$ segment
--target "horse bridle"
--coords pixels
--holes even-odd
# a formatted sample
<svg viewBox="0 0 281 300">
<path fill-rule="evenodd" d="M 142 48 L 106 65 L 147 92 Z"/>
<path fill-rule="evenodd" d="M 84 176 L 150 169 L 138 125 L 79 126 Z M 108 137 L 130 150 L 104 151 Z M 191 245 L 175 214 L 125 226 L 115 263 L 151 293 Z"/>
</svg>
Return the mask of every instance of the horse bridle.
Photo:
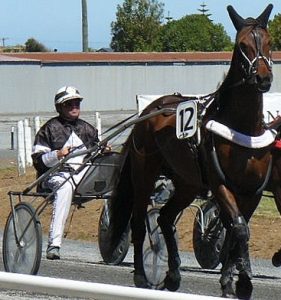
<svg viewBox="0 0 281 300">
<path fill-rule="evenodd" d="M 256 76 L 259 64 L 259 60 L 263 60 L 265 64 L 269 71 L 273 70 L 272 69 L 272 61 L 271 56 L 267 57 L 263 54 L 263 52 L 261 48 L 261 39 L 259 34 L 255 27 L 251 32 L 254 38 L 256 46 L 257 52 L 255 58 L 252 60 L 250 60 L 243 50 L 239 44 L 238 48 L 244 59 L 241 63 L 242 68 L 245 74 L 245 76 L 244 80 L 249 83 L 252 84 L 256 84 L 257 80 Z"/>
</svg>

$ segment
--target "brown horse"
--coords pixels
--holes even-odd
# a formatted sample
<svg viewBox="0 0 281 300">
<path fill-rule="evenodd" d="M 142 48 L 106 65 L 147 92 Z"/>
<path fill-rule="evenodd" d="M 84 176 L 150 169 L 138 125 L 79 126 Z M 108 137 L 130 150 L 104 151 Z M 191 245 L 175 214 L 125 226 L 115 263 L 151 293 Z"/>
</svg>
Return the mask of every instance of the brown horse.
<svg viewBox="0 0 281 300">
<path fill-rule="evenodd" d="M 207 107 L 201 127 L 201 140 L 199 134 L 187 139 L 177 139 L 176 134 L 176 115 L 171 110 L 186 99 L 178 95 L 165 96 L 156 100 L 143 111 L 142 116 L 150 115 L 151 117 L 135 125 L 124 147 L 124 163 L 119 182 L 110 202 L 112 234 L 108 244 L 110 253 L 118 243 L 118 239 L 126 228 L 131 216 L 132 240 L 134 247 L 134 282 L 137 287 L 150 288 L 149 283 L 145 275 L 143 261 L 143 245 L 145 234 L 145 218 L 154 184 L 160 174 L 164 174 L 173 181 L 175 191 L 171 199 L 161 209 L 158 221 L 166 242 L 168 253 L 168 270 L 164 283 L 167 290 L 176 291 L 180 284 L 180 259 L 176 240 L 174 236 L 174 222 L 179 213 L 191 204 L 197 195 L 210 188 L 220 208 L 222 220 L 227 231 L 221 279 L 220 282 L 224 297 L 233 297 L 235 293 L 232 287 L 235 266 L 239 273 L 236 289 L 236 294 L 239 298 L 246 299 L 250 298 L 252 291 L 251 279 L 252 275 L 248 250 L 249 231 L 248 223 L 260 200 L 262 192 L 270 173 L 271 158 L 270 147 L 274 139 L 263 127 L 263 93 L 269 90 L 272 80 L 270 49 L 270 39 L 266 28 L 272 5 L 269 5 L 258 18 L 241 18 L 230 5 L 227 10 L 237 31 L 236 41 L 231 64 L 228 74 L 221 86 L 205 103 Z M 170 108 L 171 112 L 156 113 L 164 108 Z"/>
<path fill-rule="evenodd" d="M 233 55 L 232 64 L 227 77 L 219 90 L 218 108 L 213 119 L 236 131 L 232 133 L 235 140 L 236 132 L 242 133 L 247 141 L 248 137 L 251 141 L 250 145 L 240 145 L 227 140 L 217 131 L 205 137 L 205 148 L 208 152 L 210 186 L 220 207 L 221 212 L 220 216 L 227 231 L 223 252 L 222 274 L 220 282 L 224 296 L 229 297 L 235 295 L 232 286 L 234 267 L 239 273 L 236 285 L 236 294 L 239 298 L 246 299 L 250 298 L 252 289 L 251 279 L 252 275 L 248 250 L 248 241 L 250 236 L 249 229 L 247 224 L 260 201 L 262 192 L 270 175 L 271 166 L 270 141 L 261 147 L 253 145 L 254 137 L 259 137 L 264 133 L 263 118 L 263 98 L 262 93 L 268 91 L 272 78 L 270 58 L 270 39 L 266 29 L 267 23 L 272 8 L 270 4 L 263 13 L 256 19 L 249 18 L 245 20 L 229 9 L 230 16 L 237 30 L 236 43 Z"/>
</svg>

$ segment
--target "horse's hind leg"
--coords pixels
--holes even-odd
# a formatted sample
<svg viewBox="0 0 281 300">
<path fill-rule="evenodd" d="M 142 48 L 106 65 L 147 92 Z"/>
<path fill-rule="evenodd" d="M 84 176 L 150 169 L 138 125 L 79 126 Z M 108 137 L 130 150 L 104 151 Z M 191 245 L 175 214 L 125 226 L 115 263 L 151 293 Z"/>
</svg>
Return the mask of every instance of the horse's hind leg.
<svg viewBox="0 0 281 300">
<path fill-rule="evenodd" d="M 145 225 L 139 222 L 138 223 L 138 218 L 136 218 L 134 214 L 132 217 L 131 223 L 132 233 L 132 241 L 134 245 L 134 282 L 136 287 L 143 288 L 150 288 L 150 286 L 146 278 L 143 263 L 143 244 L 145 236 Z"/>
<path fill-rule="evenodd" d="M 177 242 L 175 236 L 175 227 L 174 222 L 179 213 L 191 203 L 196 195 L 196 193 L 191 190 L 184 190 L 183 185 L 177 186 L 177 182 L 174 182 L 175 188 L 175 193 L 174 195 L 165 206 L 163 206 L 160 212 L 160 216 L 158 218 L 158 223 L 164 236 L 167 248 L 168 254 L 168 265 L 169 269 L 166 276 L 165 281 L 165 288 L 171 291 L 175 291 L 179 288 L 181 279 L 180 272 L 180 266 L 181 262 L 179 256 Z M 186 195 L 189 195 L 190 198 L 187 199 Z"/>
<path fill-rule="evenodd" d="M 179 287 L 181 279 L 179 268 L 181 263 L 178 251 L 177 243 L 175 237 L 174 238 L 175 233 L 174 222 L 171 222 L 171 219 L 167 218 L 168 217 L 164 215 L 166 214 L 161 214 L 158 218 L 158 223 L 164 236 L 168 253 L 168 264 L 169 270 L 167 273 L 165 280 L 165 288 L 166 288 L 171 291 L 176 291 Z"/>
<path fill-rule="evenodd" d="M 143 198 L 141 196 L 139 199 L 140 193 L 137 198 L 135 196 L 135 200 L 132 218 L 131 220 L 132 236 L 132 240 L 134 247 L 134 282 L 136 287 L 143 288 L 150 288 L 150 284 L 149 284 L 145 275 L 144 267 L 143 262 L 143 245 L 145 237 L 146 232 L 145 223 L 145 218 L 147 213 L 147 209 L 148 203 L 143 202 Z M 150 194 L 147 194 L 148 199 Z"/>
<path fill-rule="evenodd" d="M 147 208 L 150 201 L 150 196 L 154 188 L 155 182 L 158 175 L 158 171 L 160 163 L 156 164 L 157 160 L 154 160 L 154 164 L 149 162 L 144 162 L 140 159 L 136 159 L 134 162 L 134 166 L 135 170 L 134 175 L 134 197 L 133 212 L 131 220 L 132 236 L 132 241 L 134 245 L 134 282 L 136 287 L 143 288 L 149 288 L 151 287 L 146 277 L 144 269 L 143 260 L 143 245 L 145 237 L 146 231 L 145 220 L 147 212 Z"/>
</svg>

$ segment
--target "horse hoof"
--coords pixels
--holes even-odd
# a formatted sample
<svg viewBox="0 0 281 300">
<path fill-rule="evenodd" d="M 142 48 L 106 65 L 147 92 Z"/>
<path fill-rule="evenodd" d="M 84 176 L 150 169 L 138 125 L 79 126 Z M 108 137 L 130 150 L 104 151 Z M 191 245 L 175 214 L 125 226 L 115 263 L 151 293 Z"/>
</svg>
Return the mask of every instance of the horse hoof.
<svg viewBox="0 0 281 300">
<path fill-rule="evenodd" d="M 145 276 L 142 274 L 134 274 L 134 283 L 137 288 L 142 288 L 149 289 L 151 288 L 147 281 Z"/>
<path fill-rule="evenodd" d="M 278 251 L 274 254 L 272 258 L 272 262 L 273 266 L 278 267 L 280 267 L 281 265 L 281 250 Z"/>
<path fill-rule="evenodd" d="M 238 280 L 236 283 L 236 295 L 238 298 L 239 299 L 248 300 L 251 298 L 253 287 L 251 280 L 248 275 L 244 272 L 238 275 Z"/>
<path fill-rule="evenodd" d="M 167 274 L 165 278 L 164 283 L 165 288 L 169 290 L 170 291 L 177 291 L 180 286 L 181 276 L 179 270 L 173 270 L 175 271 L 171 271 L 167 272 Z"/>
<path fill-rule="evenodd" d="M 232 299 L 236 298 L 236 295 L 234 291 L 232 286 L 232 282 L 229 282 L 229 283 L 223 286 L 222 287 L 222 297 L 224 298 L 228 298 Z"/>
</svg>

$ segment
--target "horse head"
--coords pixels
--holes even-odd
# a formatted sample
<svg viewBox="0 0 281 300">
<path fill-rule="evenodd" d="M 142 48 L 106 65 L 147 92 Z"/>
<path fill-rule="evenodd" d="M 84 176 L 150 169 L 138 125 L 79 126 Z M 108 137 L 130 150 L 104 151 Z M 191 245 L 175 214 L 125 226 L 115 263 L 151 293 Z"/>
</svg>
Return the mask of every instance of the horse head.
<svg viewBox="0 0 281 300">
<path fill-rule="evenodd" d="M 251 18 L 244 19 L 236 12 L 232 6 L 228 6 L 227 9 L 230 17 L 237 31 L 234 53 L 237 57 L 234 62 L 239 62 L 238 65 L 239 70 L 238 70 L 237 74 L 241 74 L 241 68 L 243 77 L 241 82 L 252 85 L 259 93 L 267 92 L 270 88 L 273 77 L 272 72 L 272 64 L 270 46 L 270 37 L 267 28 L 268 21 L 273 5 L 269 4 L 266 9 L 262 12 L 260 16 L 255 19 Z"/>
</svg>

